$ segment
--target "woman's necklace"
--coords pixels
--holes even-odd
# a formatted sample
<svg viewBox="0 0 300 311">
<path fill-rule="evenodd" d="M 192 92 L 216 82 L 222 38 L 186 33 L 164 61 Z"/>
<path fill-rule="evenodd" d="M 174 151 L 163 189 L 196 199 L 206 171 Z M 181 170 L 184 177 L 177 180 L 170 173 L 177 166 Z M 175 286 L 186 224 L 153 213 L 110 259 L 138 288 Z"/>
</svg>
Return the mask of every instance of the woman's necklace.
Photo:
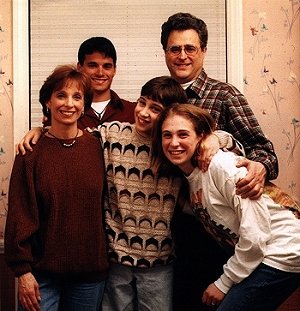
<svg viewBox="0 0 300 311">
<path fill-rule="evenodd" d="M 64 140 L 68 140 L 69 139 L 61 139 L 52 134 L 49 130 L 48 132 L 48 135 L 52 136 L 54 138 L 64 147 L 68 147 L 68 148 L 73 146 L 75 144 L 76 140 L 77 137 L 79 133 L 79 129 L 77 129 L 77 132 L 75 137 L 70 139 L 69 140 L 73 140 L 69 143 L 64 142 Z"/>
</svg>

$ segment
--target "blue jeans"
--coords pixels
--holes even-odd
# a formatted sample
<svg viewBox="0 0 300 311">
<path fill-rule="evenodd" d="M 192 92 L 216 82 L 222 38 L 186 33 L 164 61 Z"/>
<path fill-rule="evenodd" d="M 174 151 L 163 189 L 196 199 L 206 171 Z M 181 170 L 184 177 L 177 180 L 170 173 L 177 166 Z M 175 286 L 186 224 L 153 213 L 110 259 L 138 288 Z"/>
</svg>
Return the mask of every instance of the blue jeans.
<svg viewBox="0 0 300 311">
<path fill-rule="evenodd" d="M 168 311 L 172 310 L 172 293 L 173 289 L 172 285 L 173 281 L 173 265 L 161 266 L 150 268 L 138 268 L 126 266 L 119 264 L 112 264 L 110 268 L 109 276 L 104 294 L 102 306 L 102 311 L 131 311 L 135 310 L 144 311 Z"/>
<path fill-rule="evenodd" d="M 66 277 L 56 276 L 49 274 L 46 275 L 42 274 L 35 275 L 35 277 L 38 283 L 41 296 L 40 306 L 42 311 L 55 311 L 59 309 L 60 302 L 63 301 L 63 308 L 61 305 L 59 310 L 70 311 L 98 311 L 101 305 L 101 303 L 105 286 L 105 281 L 89 283 L 79 282 L 74 281 Z M 19 304 L 19 311 L 24 310 Z"/>
<path fill-rule="evenodd" d="M 240 283 L 233 286 L 227 294 L 222 302 L 217 309 L 217 311 L 274 311 L 300 286 L 300 273 L 295 273 L 285 272 L 271 267 L 261 263 L 256 270 Z"/>
</svg>

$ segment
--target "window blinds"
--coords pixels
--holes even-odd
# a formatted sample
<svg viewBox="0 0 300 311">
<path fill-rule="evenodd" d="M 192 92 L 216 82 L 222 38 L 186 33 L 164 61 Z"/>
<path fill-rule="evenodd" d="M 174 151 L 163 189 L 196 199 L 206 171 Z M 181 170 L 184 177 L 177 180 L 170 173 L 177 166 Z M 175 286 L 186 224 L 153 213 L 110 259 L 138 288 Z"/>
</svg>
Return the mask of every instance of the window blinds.
<svg viewBox="0 0 300 311">
<path fill-rule="evenodd" d="M 144 83 L 153 77 L 168 74 L 167 68 L 164 61 L 164 54 L 160 42 L 161 25 L 171 15 L 177 12 L 188 12 L 204 20 L 208 27 L 208 49 L 204 64 L 204 68 L 211 77 L 225 81 L 226 77 L 226 15 L 225 0 L 163 0 L 133 0 L 30 0 L 30 81 L 31 127 L 40 126 L 42 117 L 41 106 L 38 100 L 39 90 L 46 78 L 57 65 L 69 63 L 77 63 L 77 52 L 81 43 L 88 38 L 94 36 L 103 36 L 109 38 L 115 46 L 117 51 L 117 72 L 111 88 L 116 91 L 120 97 L 134 101 L 138 98 L 141 87 Z"/>
</svg>

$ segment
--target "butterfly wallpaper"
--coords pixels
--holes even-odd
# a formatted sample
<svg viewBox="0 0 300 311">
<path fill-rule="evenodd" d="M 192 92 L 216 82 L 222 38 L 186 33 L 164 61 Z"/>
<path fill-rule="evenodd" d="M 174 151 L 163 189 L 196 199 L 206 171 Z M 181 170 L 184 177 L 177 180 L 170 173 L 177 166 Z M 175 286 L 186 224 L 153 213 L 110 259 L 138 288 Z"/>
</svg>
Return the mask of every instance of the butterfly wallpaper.
<svg viewBox="0 0 300 311">
<path fill-rule="evenodd" d="M 12 97 L 13 93 L 12 62 L 12 5 L 12 1 L 8 1 L 0 0 L 0 5 L 1 9 L 0 16 L 0 252 L 2 246 L 4 235 L 4 228 L 7 211 L 7 205 L 8 189 L 10 173 L 14 158 L 13 135 L 13 101 Z"/>
<path fill-rule="evenodd" d="M 265 134 L 273 143 L 279 162 L 279 176 L 274 182 L 286 191 L 299 203 L 300 199 L 300 74 L 300 0 L 243 0 L 243 15 L 244 27 L 243 31 L 244 41 L 244 93 L 256 116 Z"/>
</svg>

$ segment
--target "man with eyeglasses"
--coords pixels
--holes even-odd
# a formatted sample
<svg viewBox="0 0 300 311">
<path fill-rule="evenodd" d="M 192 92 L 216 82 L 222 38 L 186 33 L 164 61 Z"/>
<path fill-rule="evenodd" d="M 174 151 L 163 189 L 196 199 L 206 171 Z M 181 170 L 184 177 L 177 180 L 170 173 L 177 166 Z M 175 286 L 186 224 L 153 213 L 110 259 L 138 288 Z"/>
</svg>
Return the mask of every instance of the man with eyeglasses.
<svg viewBox="0 0 300 311">
<path fill-rule="evenodd" d="M 231 85 L 208 77 L 203 67 L 207 46 L 208 34 L 206 25 L 204 21 L 188 13 L 176 13 L 168 18 L 161 28 L 161 43 L 165 53 L 165 61 L 172 77 L 178 81 L 186 91 L 189 102 L 209 111 L 216 121 L 217 128 L 231 133 L 244 146 L 247 158 L 239 162 L 239 166 L 246 166 L 249 174 L 237 184 L 237 193 L 244 198 L 257 199 L 262 194 L 265 181 L 277 178 L 278 172 L 278 161 L 272 143 L 264 135 L 244 95 Z M 175 240 L 177 244 L 177 263 L 175 267 L 174 310 L 212 310 L 200 303 L 203 290 L 216 279 L 228 257 L 205 232 L 201 225 L 192 216 L 181 213 L 176 216 L 174 223 Z"/>
</svg>

